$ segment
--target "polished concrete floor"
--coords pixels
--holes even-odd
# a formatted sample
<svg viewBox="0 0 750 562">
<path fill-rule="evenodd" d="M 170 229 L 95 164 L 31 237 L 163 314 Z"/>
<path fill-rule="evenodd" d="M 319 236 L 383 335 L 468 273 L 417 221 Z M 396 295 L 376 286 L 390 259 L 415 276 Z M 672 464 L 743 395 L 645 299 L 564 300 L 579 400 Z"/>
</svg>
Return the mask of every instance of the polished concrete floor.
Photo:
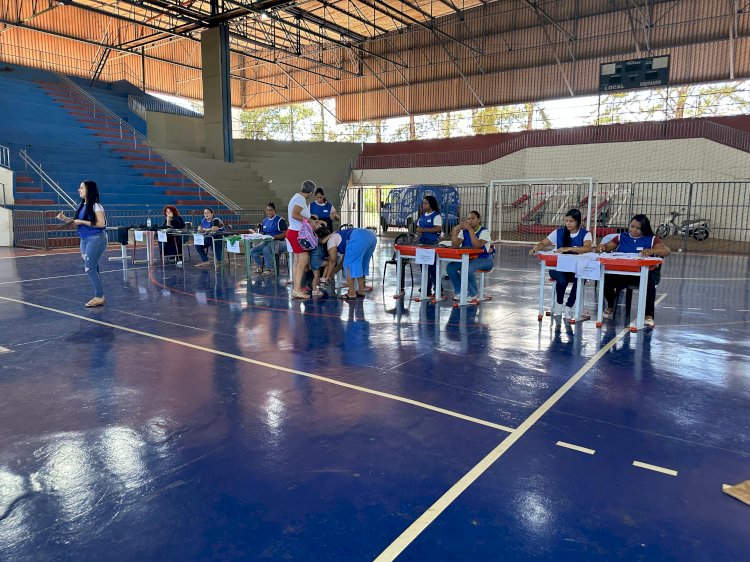
<svg viewBox="0 0 750 562">
<path fill-rule="evenodd" d="M 394 300 L 394 267 L 383 282 L 381 269 L 393 251 L 384 240 L 377 252 L 373 291 L 363 300 L 344 302 L 334 297 L 290 302 L 286 285 L 268 277 L 246 279 L 243 266 L 217 274 L 189 267 L 128 268 L 117 262 L 102 262 L 107 305 L 99 310 L 82 308 L 92 293 L 77 253 L 0 249 L 0 559 L 5 560 L 440 560 L 750 560 L 750 507 L 722 493 L 722 485 L 750 480 L 750 263 L 746 257 L 675 255 L 668 258 L 657 294 L 657 328 L 633 334 L 626 329 L 624 310 L 598 330 L 592 321 L 570 326 L 552 318 L 536 321 L 538 267 L 522 247 L 501 247 L 488 283 L 493 300 L 468 308 Z M 586 289 L 587 309 L 594 310 L 592 287 Z"/>
</svg>

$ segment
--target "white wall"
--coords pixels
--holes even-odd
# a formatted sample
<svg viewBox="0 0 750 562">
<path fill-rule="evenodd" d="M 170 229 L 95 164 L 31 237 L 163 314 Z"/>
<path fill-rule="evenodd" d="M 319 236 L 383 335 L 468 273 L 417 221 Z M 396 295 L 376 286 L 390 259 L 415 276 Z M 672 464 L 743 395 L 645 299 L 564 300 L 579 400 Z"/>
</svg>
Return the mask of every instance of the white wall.
<svg viewBox="0 0 750 562">
<path fill-rule="evenodd" d="M 0 205 L 4 204 L 9 205 L 14 203 L 13 193 L 14 177 L 14 172 L 8 169 L 0 167 L 0 185 L 0 196 Z"/>
<path fill-rule="evenodd" d="M 355 170 L 351 183 L 357 185 L 376 185 L 432 183 L 458 184 L 469 183 L 487 183 L 492 180 L 534 178 L 592 177 L 599 182 L 638 181 L 667 181 L 671 182 L 726 181 L 738 179 L 750 179 L 750 154 L 704 139 L 686 139 L 682 140 L 670 140 L 528 148 L 483 165 L 467 166 L 404 168 L 377 170 Z"/>
<path fill-rule="evenodd" d="M 0 247 L 8 247 L 12 246 L 13 239 L 12 220 L 12 212 L 8 209 L 0 207 Z"/>
</svg>

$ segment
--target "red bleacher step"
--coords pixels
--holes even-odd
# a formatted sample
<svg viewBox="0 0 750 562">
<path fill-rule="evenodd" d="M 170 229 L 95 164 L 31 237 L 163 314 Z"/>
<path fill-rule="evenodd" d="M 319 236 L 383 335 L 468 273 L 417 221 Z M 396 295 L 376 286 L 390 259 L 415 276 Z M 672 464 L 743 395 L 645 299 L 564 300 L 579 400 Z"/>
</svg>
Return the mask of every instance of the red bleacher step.
<svg viewBox="0 0 750 562">
<path fill-rule="evenodd" d="M 16 192 L 21 193 L 38 193 L 43 192 L 43 187 L 19 186 L 17 184 L 16 188 Z"/>
<path fill-rule="evenodd" d="M 15 205 L 55 205 L 56 203 L 55 201 L 47 199 L 33 199 L 15 198 Z"/>
</svg>

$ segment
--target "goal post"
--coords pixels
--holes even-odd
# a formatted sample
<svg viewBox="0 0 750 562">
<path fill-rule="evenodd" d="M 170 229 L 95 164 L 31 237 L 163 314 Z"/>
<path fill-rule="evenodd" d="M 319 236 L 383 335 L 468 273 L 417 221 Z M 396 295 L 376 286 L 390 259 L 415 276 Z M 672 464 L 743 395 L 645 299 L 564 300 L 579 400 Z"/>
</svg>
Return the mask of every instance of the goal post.
<svg viewBox="0 0 750 562">
<path fill-rule="evenodd" d="M 568 210 L 575 208 L 581 211 L 583 227 L 588 229 L 596 240 L 597 222 L 599 214 L 604 212 L 608 204 L 607 193 L 597 193 L 595 180 L 591 177 L 573 177 L 571 178 L 548 178 L 493 180 L 488 184 L 487 195 L 487 207 L 489 211 L 486 226 L 492 233 L 495 239 L 502 242 L 517 243 L 536 242 L 564 224 L 564 217 Z"/>
</svg>

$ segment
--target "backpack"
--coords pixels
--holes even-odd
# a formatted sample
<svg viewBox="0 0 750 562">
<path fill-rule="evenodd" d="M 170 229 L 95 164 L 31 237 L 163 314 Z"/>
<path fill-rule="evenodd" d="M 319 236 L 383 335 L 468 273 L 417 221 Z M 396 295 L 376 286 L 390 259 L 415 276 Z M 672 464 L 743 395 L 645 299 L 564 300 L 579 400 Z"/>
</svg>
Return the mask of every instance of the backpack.
<svg viewBox="0 0 750 562">
<path fill-rule="evenodd" d="M 318 245 L 318 238 L 315 234 L 311 225 L 308 220 L 303 220 L 298 236 L 298 243 L 303 250 L 309 251 L 315 249 Z"/>
</svg>

